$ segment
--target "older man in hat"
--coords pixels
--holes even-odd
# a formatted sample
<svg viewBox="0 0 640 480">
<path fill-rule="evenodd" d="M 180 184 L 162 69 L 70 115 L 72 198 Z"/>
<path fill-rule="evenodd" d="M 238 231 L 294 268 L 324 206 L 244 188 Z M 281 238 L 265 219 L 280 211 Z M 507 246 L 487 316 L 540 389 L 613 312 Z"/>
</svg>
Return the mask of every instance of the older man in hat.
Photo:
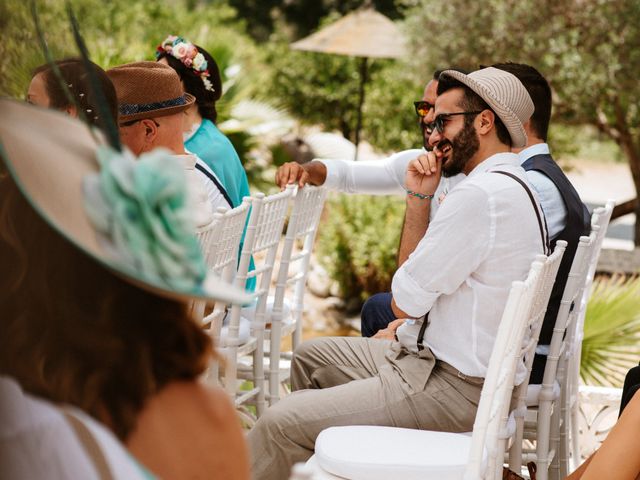
<svg viewBox="0 0 640 480">
<path fill-rule="evenodd" d="M 160 147 L 170 150 L 178 161 L 184 166 L 187 178 L 190 201 L 195 209 L 197 226 L 204 226 L 210 223 L 217 207 L 231 208 L 231 202 L 227 193 L 213 171 L 203 162 L 194 155 L 185 151 L 182 134 L 184 113 L 196 100 L 193 96 L 184 92 L 179 77 L 175 71 L 166 65 L 155 62 L 136 62 L 109 69 L 107 74 L 115 86 L 118 101 L 120 134 L 123 142 L 136 156 Z"/>
<path fill-rule="evenodd" d="M 285 479 L 292 464 L 306 459 L 313 453 L 315 440 L 320 431 L 332 425 L 386 425 L 410 428 L 460 432 L 471 431 L 493 345 L 512 281 L 524 280 L 535 256 L 546 251 L 546 233 L 538 203 L 528 194 L 529 186 L 517 155 L 510 150 L 526 145 L 524 125 L 535 109 L 523 84 L 512 74 L 492 67 L 467 74 L 449 70 L 440 75 L 433 132 L 429 140 L 437 148 L 410 163 L 405 182 L 409 192 L 405 233 L 420 239 L 414 251 L 396 272 L 392 286 L 392 306 L 398 318 L 410 319 L 397 329 L 398 340 L 383 341 L 369 338 L 331 337 L 304 342 L 295 352 L 292 364 L 292 388 L 298 391 L 268 409 L 248 435 L 255 479 Z M 429 217 L 430 204 L 441 177 L 463 173 L 468 177 L 451 190 L 426 232 L 422 219 Z M 429 312 L 428 329 L 419 319 Z M 522 381 L 526 373 L 523 366 L 517 378 Z"/>
</svg>

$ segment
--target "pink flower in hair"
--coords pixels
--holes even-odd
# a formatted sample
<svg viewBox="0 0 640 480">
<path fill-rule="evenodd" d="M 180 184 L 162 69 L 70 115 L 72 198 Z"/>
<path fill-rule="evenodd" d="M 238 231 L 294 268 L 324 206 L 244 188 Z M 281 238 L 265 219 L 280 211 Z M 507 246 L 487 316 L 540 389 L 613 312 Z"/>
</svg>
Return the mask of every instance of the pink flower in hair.
<svg viewBox="0 0 640 480">
<path fill-rule="evenodd" d="M 187 52 L 187 56 L 191 59 L 195 58 L 198 53 L 198 51 L 196 47 L 192 44 L 188 44 Z"/>
<path fill-rule="evenodd" d="M 173 47 L 172 52 L 171 52 L 173 56 L 181 60 L 182 60 L 186 57 L 188 49 L 188 45 L 185 43 L 179 42 L 181 43 L 174 44 Z"/>
</svg>

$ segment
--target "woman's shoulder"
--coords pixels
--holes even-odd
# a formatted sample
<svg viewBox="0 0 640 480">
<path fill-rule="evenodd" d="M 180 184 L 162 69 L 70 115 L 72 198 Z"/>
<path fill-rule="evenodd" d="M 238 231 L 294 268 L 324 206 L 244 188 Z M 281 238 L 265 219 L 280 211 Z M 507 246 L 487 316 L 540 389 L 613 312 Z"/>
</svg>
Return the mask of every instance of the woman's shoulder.
<svg viewBox="0 0 640 480">
<path fill-rule="evenodd" d="M 152 401 L 169 408 L 186 407 L 198 408 L 200 414 L 211 417 L 213 419 L 222 418 L 229 420 L 229 414 L 234 412 L 232 405 L 226 393 L 220 388 L 207 386 L 199 382 L 189 381 L 191 382 L 173 382 L 162 389 L 156 397 Z"/>
<path fill-rule="evenodd" d="M 156 395 L 148 401 L 140 415 L 135 429 L 128 440 L 127 445 L 136 457 L 162 478 L 189 478 L 208 471 L 227 472 L 219 478 L 241 479 L 248 478 L 248 455 L 240 424 L 229 398 L 222 390 L 192 382 L 174 382 L 166 386 Z"/>
</svg>

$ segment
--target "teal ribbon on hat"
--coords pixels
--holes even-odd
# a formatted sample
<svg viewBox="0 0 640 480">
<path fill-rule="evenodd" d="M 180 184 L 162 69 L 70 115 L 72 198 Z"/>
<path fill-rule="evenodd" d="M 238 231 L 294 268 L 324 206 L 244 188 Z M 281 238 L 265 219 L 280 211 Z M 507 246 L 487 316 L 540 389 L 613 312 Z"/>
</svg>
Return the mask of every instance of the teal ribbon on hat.
<svg viewBox="0 0 640 480">
<path fill-rule="evenodd" d="M 101 168 L 99 173 L 90 175 L 84 179 L 85 209 L 93 225 L 102 235 L 116 255 L 118 263 L 142 277 L 155 284 L 185 292 L 200 294 L 207 269 L 199 243 L 195 235 L 195 223 L 187 200 L 184 168 L 168 151 L 159 149 L 142 155 L 136 160 L 128 150 L 121 153 L 102 145 L 96 152 Z"/>
</svg>

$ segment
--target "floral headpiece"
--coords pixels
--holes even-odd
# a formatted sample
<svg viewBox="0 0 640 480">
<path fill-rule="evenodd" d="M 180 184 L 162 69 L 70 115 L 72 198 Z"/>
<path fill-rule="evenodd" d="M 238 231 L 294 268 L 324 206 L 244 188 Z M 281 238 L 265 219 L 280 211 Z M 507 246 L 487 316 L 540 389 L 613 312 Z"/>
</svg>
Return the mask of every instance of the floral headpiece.
<svg viewBox="0 0 640 480">
<path fill-rule="evenodd" d="M 187 67 L 193 70 L 202 80 L 206 90 L 215 92 L 213 85 L 209 79 L 210 75 L 208 68 L 208 63 L 201 52 L 200 53 L 195 45 L 178 36 L 170 35 L 157 47 L 156 54 L 156 58 L 159 58 L 161 54 L 165 53 L 179 60 Z"/>
</svg>

